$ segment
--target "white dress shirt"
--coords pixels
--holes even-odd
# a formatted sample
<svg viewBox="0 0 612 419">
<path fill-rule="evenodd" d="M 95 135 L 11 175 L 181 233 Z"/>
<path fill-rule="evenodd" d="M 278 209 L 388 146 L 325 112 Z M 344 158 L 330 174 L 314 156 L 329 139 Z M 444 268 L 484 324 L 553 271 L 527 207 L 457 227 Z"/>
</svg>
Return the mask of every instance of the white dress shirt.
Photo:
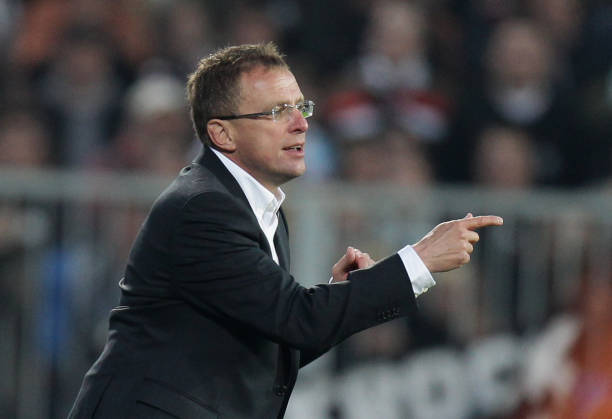
<svg viewBox="0 0 612 419">
<path fill-rule="evenodd" d="M 278 211 L 285 198 L 284 192 L 278 187 L 276 195 L 269 191 L 247 172 L 219 151 L 211 148 L 238 183 L 245 195 L 269 244 L 273 260 L 278 264 L 278 258 L 274 244 L 274 237 L 278 223 Z M 410 279 L 415 297 L 425 292 L 435 284 L 433 277 L 412 246 L 407 245 L 398 252 Z"/>
</svg>

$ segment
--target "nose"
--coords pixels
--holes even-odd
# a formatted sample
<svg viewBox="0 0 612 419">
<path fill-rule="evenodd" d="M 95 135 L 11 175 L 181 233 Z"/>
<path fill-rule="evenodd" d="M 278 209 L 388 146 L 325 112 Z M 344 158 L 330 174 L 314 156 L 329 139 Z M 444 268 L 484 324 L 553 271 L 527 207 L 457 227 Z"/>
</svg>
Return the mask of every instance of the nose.
<svg viewBox="0 0 612 419">
<path fill-rule="evenodd" d="M 304 117 L 301 112 L 296 109 L 292 109 L 291 111 L 290 132 L 296 134 L 305 133 L 308 129 L 308 122 Z"/>
</svg>

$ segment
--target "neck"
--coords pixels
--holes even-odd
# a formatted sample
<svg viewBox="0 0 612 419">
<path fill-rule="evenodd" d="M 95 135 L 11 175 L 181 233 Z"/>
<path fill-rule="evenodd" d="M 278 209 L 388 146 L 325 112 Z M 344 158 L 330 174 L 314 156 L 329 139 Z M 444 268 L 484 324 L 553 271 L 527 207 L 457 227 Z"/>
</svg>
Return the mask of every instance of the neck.
<svg viewBox="0 0 612 419">
<path fill-rule="evenodd" d="M 280 189 L 281 183 L 270 182 L 263 180 L 254 173 L 237 159 L 235 157 L 234 153 L 230 152 L 222 151 L 215 148 L 211 148 L 217 155 L 228 160 L 233 164 L 245 172 L 264 188 L 273 194 L 278 200 L 284 195 Z"/>
</svg>

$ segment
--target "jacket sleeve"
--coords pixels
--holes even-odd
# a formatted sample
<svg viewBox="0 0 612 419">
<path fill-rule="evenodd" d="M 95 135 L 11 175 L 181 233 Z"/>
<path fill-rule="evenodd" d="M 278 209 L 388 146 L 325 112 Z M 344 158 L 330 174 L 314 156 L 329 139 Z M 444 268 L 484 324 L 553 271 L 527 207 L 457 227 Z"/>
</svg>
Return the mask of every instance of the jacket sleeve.
<svg viewBox="0 0 612 419">
<path fill-rule="evenodd" d="M 230 321 L 235 321 L 254 329 L 275 342 L 283 343 L 300 350 L 306 355 L 304 361 L 317 356 L 354 333 L 397 317 L 411 315 L 416 308 L 415 301 L 410 282 L 399 256 L 395 255 L 381 261 L 372 267 L 350 273 L 348 281 L 335 284 L 324 284 L 308 288 L 302 286 L 287 272 L 276 264 L 260 246 L 259 241 L 261 232 L 252 220 L 252 215 L 230 195 L 218 192 L 202 193 L 189 200 L 183 209 L 173 240 L 175 248 L 173 287 L 181 297 L 205 313 Z"/>
</svg>

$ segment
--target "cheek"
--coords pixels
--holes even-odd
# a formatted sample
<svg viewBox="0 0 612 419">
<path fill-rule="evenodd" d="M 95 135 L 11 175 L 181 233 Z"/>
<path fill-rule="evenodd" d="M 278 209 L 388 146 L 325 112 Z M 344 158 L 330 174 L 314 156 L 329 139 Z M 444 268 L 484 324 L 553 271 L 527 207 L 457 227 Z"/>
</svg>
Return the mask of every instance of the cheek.
<svg viewBox="0 0 612 419">
<path fill-rule="evenodd" d="M 260 166 L 271 166 L 280 160 L 280 152 L 277 150 L 279 149 L 269 142 L 260 140 L 251 142 L 246 150 L 245 150 L 248 154 L 247 158 L 255 163 Z"/>
<path fill-rule="evenodd" d="M 272 163 L 282 158 L 282 151 L 284 132 L 281 126 L 272 126 L 266 130 L 261 128 L 252 130 L 242 137 L 240 143 L 240 148 L 243 158 L 253 161 L 255 160 L 264 163 Z"/>
<path fill-rule="evenodd" d="M 264 154 L 270 158 L 274 158 L 278 157 L 282 155 L 283 137 L 283 132 L 276 130 L 269 130 L 262 134 L 262 136 L 258 138 L 257 145 L 258 143 L 260 149 L 255 151 L 261 153 L 259 154 Z"/>
</svg>

